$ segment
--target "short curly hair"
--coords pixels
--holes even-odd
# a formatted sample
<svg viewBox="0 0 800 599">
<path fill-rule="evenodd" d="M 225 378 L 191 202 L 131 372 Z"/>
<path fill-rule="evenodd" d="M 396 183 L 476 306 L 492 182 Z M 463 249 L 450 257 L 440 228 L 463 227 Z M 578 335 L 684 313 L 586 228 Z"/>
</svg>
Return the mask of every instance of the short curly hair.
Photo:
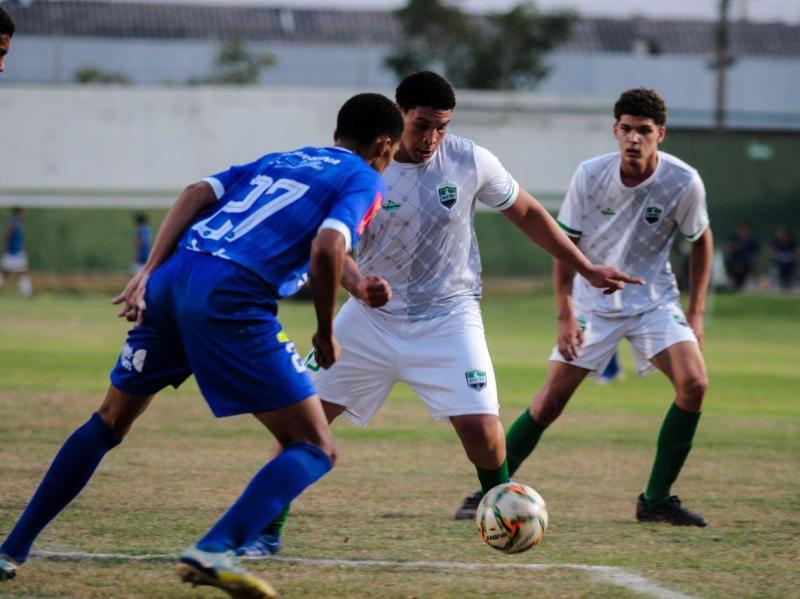
<svg viewBox="0 0 800 599">
<path fill-rule="evenodd" d="M 399 141 L 403 130 L 403 119 L 397 107 L 389 98 L 377 93 L 361 93 L 352 97 L 343 104 L 337 116 L 337 123 L 334 135 L 335 139 L 349 139 L 361 145 L 372 143 L 377 137 L 386 135 L 394 142 Z"/>
<path fill-rule="evenodd" d="M 16 30 L 15 24 L 10 15 L 1 7 L 0 8 L 0 35 L 7 35 L 12 38 Z"/>
<path fill-rule="evenodd" d="M 651 89 L 642 87 L 627 90 L 622 93 L 614 106 L 614 116 L 617 123 L 623 114 L 635 116 L 652 118 L 656 125 L 661 126 L 665 125 L 667 118 L 667 111 L 665 103 L 663 99 L 658 93 Z"/>
<path fill-rule="evenodd" d="M 453 110 L 456 104 L 455 92 L 449 82 L 443 76 L 431 71 L 419 71 L 404 78 L 397 87 L 395 98 L 397 103 L 404 112 L 417 107 L 429 107 L 438 110 Z"/>
</svg>

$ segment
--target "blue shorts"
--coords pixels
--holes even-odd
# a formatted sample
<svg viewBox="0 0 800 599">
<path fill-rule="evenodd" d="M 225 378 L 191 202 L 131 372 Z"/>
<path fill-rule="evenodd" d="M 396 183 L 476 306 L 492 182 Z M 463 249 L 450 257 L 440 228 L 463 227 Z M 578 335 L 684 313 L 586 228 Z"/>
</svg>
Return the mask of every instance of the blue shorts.
<svg viewBox="0 0 800 599">
<path fill-rule="evenodd" d="M 143 324 L 130 330 L 117 363 L 110 375 L 112 384 L 121 391 L 138 396 L 149 396 L 169 385 L 177 387 L 193 373 L 202 393 L 215 416 L 219 417 L 273 410 L 297 402 L 317 393 L 302 361 L 276 317 L 277 305 L 272 289 L 253 272 L 231 261 L 187 250 L 179 250 L 153 273 L 148 282 L 145 299 L 147 307 Z"/>
</svg>

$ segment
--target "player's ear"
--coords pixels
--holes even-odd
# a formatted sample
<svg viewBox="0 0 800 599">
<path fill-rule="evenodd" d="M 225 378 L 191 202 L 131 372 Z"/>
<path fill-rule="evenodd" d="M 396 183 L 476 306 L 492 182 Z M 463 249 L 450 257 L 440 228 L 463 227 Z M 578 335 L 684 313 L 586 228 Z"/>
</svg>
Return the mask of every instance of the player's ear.
<svg viewBox="0 0 800 599">
<path fill-rule="evenodd" d="M 658 134 L 657 143 L 661 144 L 664 140 L 666 135 L 666 126 L 661 125 L 658 129 Z"/>
</svg>

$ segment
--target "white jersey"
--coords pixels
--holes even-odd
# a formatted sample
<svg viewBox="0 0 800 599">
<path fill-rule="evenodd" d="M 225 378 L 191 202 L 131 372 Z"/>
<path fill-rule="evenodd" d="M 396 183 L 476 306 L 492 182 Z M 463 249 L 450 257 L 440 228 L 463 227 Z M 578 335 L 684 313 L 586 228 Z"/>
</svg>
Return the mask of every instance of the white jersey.
<svg viewBox="0 0 800 599">
<path fill-rule="evenodd" d="M 669 255 L 676 230 L 692 241 L 697 240 L 709 225 L 704 186 L 696 170 L 670 154 L 659 152 L 656 170 L 648 179 L 634 187 L 627 187 L 622 183 L 620 171 L 620 152 L 615 152 L 583 162 L 574 175 L 558 217 L 558 222 L 571 238 L 580 238 L 580 248 L 592 263 L 616 266 L 627 274 L 637 276 L 647 281 L 644 286 L 628 285 L 620 292 L 604 296 L 601 290 L 591 287 L 585 279 L 576 275 L 573 285 L 573 300 L 578 309 L 613 316 L 629 316 L 647 311 L 660 304 L 677 301 L 680 293 L 669 263 Z"/>
<path fill-rule="evenodd" d="M 447 134 L 429 161 L 420 164 L 393 162 L 384 173 L 387 190 L 381 209 L 372 221 L 357 247 L 356 253 L 359 266 L 364 274 L 376 274 L 386 278 L 393 291 L 393 299 L 380 311 L 417 320 L 429 318 L 452 311 L 457 305 L 478 300 L 481 294 L 480 259 L 473 221 L 476 199 L 494 209 L 505 210 L 516 201 L 519 186 L 494 155 L 472 141 Z"/>
</svg>

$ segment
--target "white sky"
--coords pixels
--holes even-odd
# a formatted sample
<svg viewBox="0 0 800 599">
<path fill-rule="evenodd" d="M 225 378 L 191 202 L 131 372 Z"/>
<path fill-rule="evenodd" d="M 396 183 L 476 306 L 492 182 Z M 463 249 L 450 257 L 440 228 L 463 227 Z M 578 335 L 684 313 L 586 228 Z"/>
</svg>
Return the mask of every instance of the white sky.
<svg viewBox="0 0 800 599">
<path fill-rule="evenodd" d="M 720 0 L 537 0 L 536 5 L 543 10 L 572 8 L 587 16 L 608 16 L 623 17 L 636 15 L 679 18 L 710 19 L 716 17 Z M 405 5 L 405 0 L 169 0 L 163 3 L 193 3 L 245 5 L 280 6 L 300 8 L 311 7 L 372 9 L 392 9 Z M 751 20 L 766 21 L 780 21 L 800 25 L 800 0 L 731 0 L 731 16 L 736 19 L 745 16 Z M 476 11 L 502 10 L 518 4 L 520 0 L 460 0 L 462 7 Z M 146 0 L 157 4 L 157 0 Z"/>
</svg>

